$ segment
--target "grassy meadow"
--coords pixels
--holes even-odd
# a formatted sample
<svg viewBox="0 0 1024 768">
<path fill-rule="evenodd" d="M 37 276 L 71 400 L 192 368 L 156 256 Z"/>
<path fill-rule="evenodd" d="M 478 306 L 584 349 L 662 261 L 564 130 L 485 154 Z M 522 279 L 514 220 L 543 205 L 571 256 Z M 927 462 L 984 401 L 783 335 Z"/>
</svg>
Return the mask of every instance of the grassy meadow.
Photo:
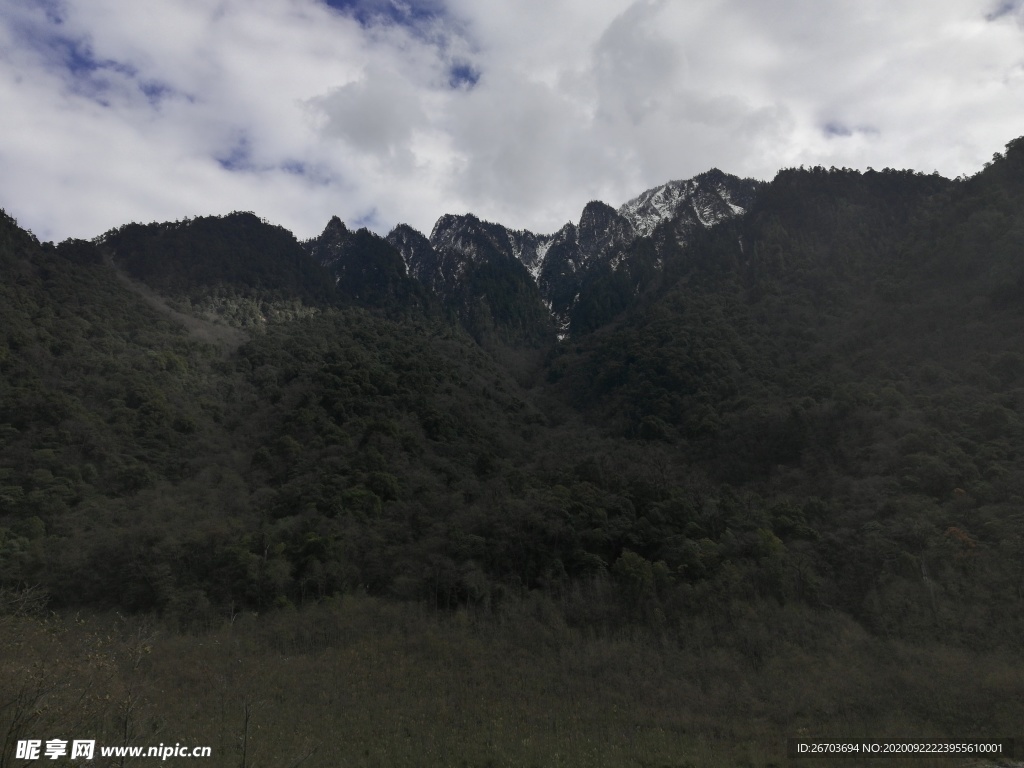
<svg viewBox="0 0 1024 768">
<path fill-rule="evenodd" d="M 182 629 L 142 617 L 62 615 L 8 616 L 0 620 L 0 643 L 7 651 L 0 663 L 0 732 L 6 740 L 2 766 L 27 765 L 12 758 L 16 739 L 88 738 L 106 746 L 176 744 L 213 748 L 203 765 L 250 768 L 258 766 L 634 766 L 638 767 L 827 765 L 835 760 L 786 759 L 787 736 L 833 740 L 1002 738 L 1014 734 L 1024 708 L 1024 670 L 1013 655 L 931 645 L 915 646 L 870 636 L 850 620 L 794 608 L 767 608 L 758 616 L 722 616 L 695 621 L 691 634 L 671 637 L 640 628 L 604 632 L 570 627 L 552 600 L 531 595 L 492 614 L 450 613 L 361 596 L 264 616 L 240 613 L 217 626 Z M 846 760 L 841 765 L 963 765 L 964 760 Z M 728 633 L 742 633 L 755 619 L 766 633 L 745 647 Z M 124 761 L 142 766 L 155 758 Z M 171 758 L 168 765 L 198 762 Z"/>
</svg>

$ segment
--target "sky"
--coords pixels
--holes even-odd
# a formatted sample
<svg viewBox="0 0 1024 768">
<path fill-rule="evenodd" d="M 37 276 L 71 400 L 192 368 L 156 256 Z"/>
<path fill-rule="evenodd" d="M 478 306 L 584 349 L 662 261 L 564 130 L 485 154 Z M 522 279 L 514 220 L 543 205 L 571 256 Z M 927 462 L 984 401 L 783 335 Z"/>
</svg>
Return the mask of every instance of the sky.
<svg viewBox="0 0 1024 768">
<path fill-rule="evenodd" d="M 974 174 L 1012 139 L 1024 134 L 1024 0 L 444 0 L 0 0 L 0 207 L 43 240 L 89 239 L 119 225 L 249 210 L 305 239 L 320 233 L 332 215 L 383 234 L 402 221 L 428 233 L 442 213 L 466 213 L 547 234 L 578 218 L 585 203 L 598 198 L 616 207 L 649 188 L 714 168 L 769 181 L 781 167 L 909 168 L 950 177 Z"/>
</svg>

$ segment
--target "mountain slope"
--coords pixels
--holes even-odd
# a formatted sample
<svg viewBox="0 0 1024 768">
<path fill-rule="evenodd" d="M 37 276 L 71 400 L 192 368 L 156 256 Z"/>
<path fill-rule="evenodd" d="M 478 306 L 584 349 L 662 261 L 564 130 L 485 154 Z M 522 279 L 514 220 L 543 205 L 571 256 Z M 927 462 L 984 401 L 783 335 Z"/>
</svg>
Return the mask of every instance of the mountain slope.
<svg viewBox="0 0 1024 768">
<path fill-rule="evenodd" d="M 540 241 L 470 217 L 445 217 L 428 240 L 399 227 L 389 242 L 333 224 L 316 246 L 344 267 L 334 276 L 285 236 L 248 219 L 140 228 L 121 242 L 40 244 L 5 217 L 0 224 L 0 288 L 0 587 L 41 584 L 57 603 L 159 611 L 187 623 L 241 606 L 261 611 L 361 591 L 485 613 L 508 601 L 542 593 L 566 623 L 596 628 L 643 625 L 662 638 L 729 624 L 744 613 L 793 605 L 826 622 L 838 610 L 886 637 L 1020 648 L 1020 559 L 1024 554 L 1022 440 L 1024 315 L 1021 311 L 1022 145 L 1017 141 L 985 171 L 965 182 L 894 171 L 788 170 L 760 190 L 744 215 L 692 230 L 683 246 L 668 218 L 647 237 L 631 237 L 628 219 L 596 202 L 546 246 L 543 258 L 580 283 L 570 314 L 574 335 L 545 349 L 540 377 L 521 376 L 505 345 L 551 342 L 548 308 L 520 254 Z M 200 343 L 122 284 L 103 260 L 102 247 L 140 272 L 186 315 L 182 294 L 297 302 L 308 312 L 280 315 L 230 354 Z M 437 275 L 458 323 L 384 306 L 356 307 L 291 295 L 351 273 L 372 289 Z M 254 252 L 256 239 L 270 237 L 268 252 Z"/>
<path fill-rule="evenodd" d="M 114 252 L 114 259 L 129 275 L 166 294 L 185 294 L 214 290 L 219 285 L 272 295 L 295 297 L 312 304 L 328 302 L 332 299 L 331 283 L 323 269 L 311 261 L 293 235 L 283 228 L 266 223 L 253 214 L 236 212 L 222 217 L 203 217 L 179 222 L 147 225 L 129 224 L 107 233 L 102 238 L 102 244 Z"/>
<path fill-rule="evenodd" d="M 721 482 L 805 505 L 788 513 L 792 533 L 818 514 L 816 545 L 786 545 L 835 560 L 820 571 L 831 585 L 820 599 L 843 608 L 875 628 L 946 625 L 979 594 L 962 569 L 982 548 L 987 554 L 983 603 L 1015 590 L 1005 568 L 1007 551 L 1020 551 L 1021 520 L 1015 509 L 1024 487 L 1017 451 L 1022 442 L 1024 315 L 1017 300 L 1023 217 L 1024 174 L 1014 173 L 1024 149 L 1018 141 L 987 170 L 964 183 L 902 171 L 865 172 L 818 169 L 782 171 L 759 195 L 747 216 L 699 233 L 665 265 L 667 282 L 614 325 L 579 339 L 552 361 L 551 378 L 560 394 L 609 431 L 674 447 Z M 896 620 L 888 611 L 915 589 L 934 594 Z"/>
</svg>

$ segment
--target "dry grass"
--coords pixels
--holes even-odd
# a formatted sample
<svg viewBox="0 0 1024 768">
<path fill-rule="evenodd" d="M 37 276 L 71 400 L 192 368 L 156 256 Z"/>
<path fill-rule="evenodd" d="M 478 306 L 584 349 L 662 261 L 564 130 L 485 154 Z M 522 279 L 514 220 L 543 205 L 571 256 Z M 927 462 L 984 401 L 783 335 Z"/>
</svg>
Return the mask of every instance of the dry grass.
<svg viewBox="0 0 1024 768">
<path fill-rule="evenodd" d="M 544 600 L 529 600 L 498 617 L 444 616 L 368 598 L 352 598 L 303 611 L 241 617 L 214 630 L 188 636 L 136 620 L 99 617 L 83 620 L 0 619 L 0 691 L 23 691 L 42 714 L 18 724 L 10 706 L 0 711 L 0 733 L 16 738 L 88 737 L 106 743 L 212 745 L 214 766 L 645 766 L 782 766 L 787 736 L 831 738 L 967 738 L 1011 735 L 1024 709 L 1024 672 L 1012 657 L 940 647 L 919 648 L 877 640 L 843 619 L 796 615 L 776 617 L 807 634 L 799 645 L 783 637 L 753 662 L 742 653 L 709 644 L 696 624 L 692 643 L 672 641 L 637 630 L 598 635 L 568 627 Z M 927 761 L 876 761 L 866 764 L 926 766 Z M 815 760 L 793 762 L 809 768 Z"/>
</svg>

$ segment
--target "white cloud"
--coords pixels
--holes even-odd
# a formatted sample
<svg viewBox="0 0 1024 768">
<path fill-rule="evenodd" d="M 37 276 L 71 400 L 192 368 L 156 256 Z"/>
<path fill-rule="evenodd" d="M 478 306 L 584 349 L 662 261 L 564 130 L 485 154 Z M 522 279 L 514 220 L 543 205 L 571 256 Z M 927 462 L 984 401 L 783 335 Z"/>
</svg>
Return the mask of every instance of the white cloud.
<svg viewBox="0 0 1024 768">
<path fill-rule="evenodd" d="M 392 161 L 398 172 L 408 171 L 412 162 L 411 142 L 413 131 L 424 124 L 424 115 L 419 103 L 419 96 L 413 85 L 397 74 L 370 68 L 360 80 L 344 85 L 310 101 L 310 107 L 323 118 L 322 134 L 326 137 L 337 137 L 349 143 L 354 150 L 371 154 L 382 160 Z"/>
<path fill-rule="evenodd" d="M 717 167 L 733 173 L 770 178 L 779 167 L 804 164 L 910 167 L 952 175 L 973 172 L 1008 140 L 1024 133 L 1024 16 L 1019 3 L 994 0 L 834 0 L 637 0 L 450 0 L 419 15 L 378 0 L 376 21 L 362 23 L 313 0 L 170 0 L 142 4 L 111 0 L 0 0 L 0 205 L 43 238 L 93 236 L 117 224 L 250 209 L 307 237 L 317 233 L 332 214 L 385 231 L 401 220 L 427 231 L 441 213 L 470 211 L 515 226 L 551 232 L 595 197 L 616 205 L 653 185 Z"/>
</svg>

